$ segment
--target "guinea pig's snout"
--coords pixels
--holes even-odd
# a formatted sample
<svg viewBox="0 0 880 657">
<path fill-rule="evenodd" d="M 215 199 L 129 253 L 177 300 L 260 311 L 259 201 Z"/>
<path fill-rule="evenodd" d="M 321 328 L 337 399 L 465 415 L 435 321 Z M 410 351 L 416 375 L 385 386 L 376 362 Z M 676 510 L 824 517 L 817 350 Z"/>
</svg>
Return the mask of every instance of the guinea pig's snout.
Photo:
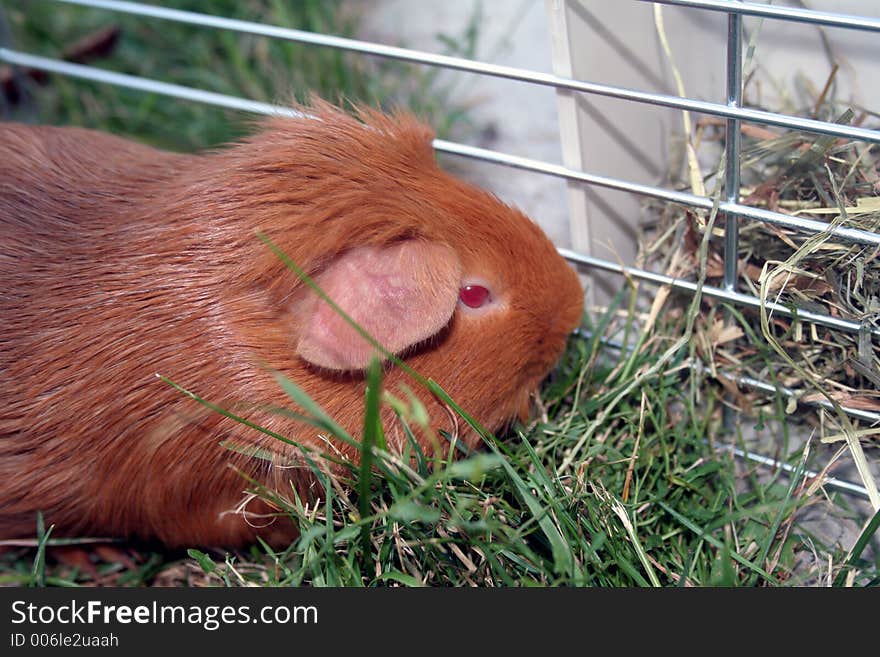
<svg viewBox="0 0 880 657">
<path fill-rule="evenodd" d="M 547 360 L 551 361 L 550 366 L 555 365 L 556 361 L 560 358 L 566 346 L 569 336 L 576 327 L 572 323 L 569 317 L 557 316 L 553 316 L 550 320 L 548 330 L 540 337 L 539 342 L 548 356 Z"/>
<path fill-rule="evenodd" d="M 575 270 L 566 264 L 567 273 L 567 287 L 561 311 L 557 316 L 561 331 L 567 335 L 576 330 L 580 325 L 583 318 L 585 304 L 584 293 L 584 289 Z"/>
<path fill-rule="evenodd" d="M 544 316 L 540 320 L 544 330 L 537 337 L 536 353 L 546 369 L 552 368 L 563 354 L 569 336 L 581 323 L 584 307 L 584 298 L 583 289 L 575 272 L 568 265 L 564 265 L 566 269 L 565 274 L 562 278 L 564 282 L 557 291 L 549 308 Z"/>
</svg>

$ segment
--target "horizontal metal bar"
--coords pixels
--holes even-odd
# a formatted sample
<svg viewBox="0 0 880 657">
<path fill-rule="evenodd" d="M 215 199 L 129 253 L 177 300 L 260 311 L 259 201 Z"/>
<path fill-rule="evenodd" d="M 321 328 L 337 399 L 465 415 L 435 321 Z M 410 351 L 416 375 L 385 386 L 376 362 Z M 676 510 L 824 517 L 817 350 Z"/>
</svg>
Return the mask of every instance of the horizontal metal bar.
<svg viewBox="0 0 880 657">
<path fill-rule="evenodd" d="M 92 67 L 0 48 L 0 60 L 13 64 L 63 74 L 73 77 L 111 84 L 232 109 L 262 114 L 301 117 L 302 114 L 290 108 L 153 80 Z M 712 199 L 678 191 L 659 188 L 573 170 L 559 165 L 435 138 L 432 145 L 438 151 L 544 174 L 582 183 L 650 197 L 710 211 L 715 203 Z M 811 219 L 793 216 L 729 202 L 720 202 L 717 207 L 721 211 L 811 234 L 826 232 L 829 224 Z M 838 226 L 829 231 L 831 235 L 842 240 L 880 247 L 880 234 L 862 230 Z"/>
<path fill-rule="evenodd" d="M 246 112 L 271 115 L 287 115 L 298 118 L 304 115 L 292 109 L 267 103 L 227 95 L 120 73 L 94 67 L 75 64 L 55 59 L 41 57 L 0 47 L 0 60 L 15 65 L 42 70 L 69 76 L 173 97 Z"/>
<path fill-rule="evenodd" d="M 716 441 L 715 445 L 730 451 L 739 458 L 750 460 L 790 473 L 794 471 L 794 467 L 775 459 L 728 444 Z M 869 498 L 867 489 L 860 485 L 849 481 L 831 477 L 825 477 L 824 481 L 826 485 Z M 770 384 L 746 377 L 740 377 L 724 372 L 719 372 L 724 376 L 740 384 L 758 388 L 763 391 L 770 392 L 776 392 L 777 388 Z M 620 341 L 604 337 L 599 337 L 599 344 L 628 353 L 631 351 L 631 347 L 625 345 Z M 580 337 L 587 339 L 593 338 L 595 334 L 586 330 L 579 329 L 574 332 Z M 844 412 L 852 413 L 857 417 L 865 411 L 843 407 Z M 782 394 L 796 396 L 794 392 L 786 388 L 779 388 Z M 814 471 L 805 471 L 804 475 L 811 478 L 817 477 L 819 473 Z M 880 422 L 880 414 L 875 418 L 861 418 Z M 698 363 L 694 366 L 705 371 L 705 367 Z M 813 402 L 805 402 L 811 405 L 820 405 Z"/>
<path fill-rule="evenodd" d="M 716 441 L 715 445 L 731 452 L 737 457 L 756 462 L 769 467 L 782 470 L 788 474 L 793 474 L 798 468 L 782 461 L 753 452 L 742 449 L 733 445 Z M 853 493 L 870 500 L 869 493 L 864 486 L 848 481 L 826 475 L 823 479 L 823 486 L 829 486 L 846 492 Z M 801 474 L 806 478 L 814 479 L 820 476 L 819 472 L 805 469 Z"/>
<path fill-rule="evenodd" d="M 738 376 L 728 373 L 721 373 L 727 378 L 742 386 L 753 388 L 764 392 L 773 393 L 778 392 L 789 398 L 796 398 L 799 396 L 797 392 L 789 388 L 782 386 L 775 386 L 770 383 L 746 376 Z M 852 417 L 874 423 L 880 422 L 880 413 L 868 411 L 851 407 L 840 405 L 841 410 Z M 834 410 L 833 404 L 826 400 L 820 400 L 801 402 L 798 403 L 803 403 L 815 407 L 821 407 L 830 411 Z"/>
<path fill-rule="evenodd" d="M 627 276 L 659 285 L 665 285 L 692 293 L 697 291 L 697 283 L 610 262 L 562 248 L 556 250 L 570 262 Z M 764 306 L 770 311 L 800 320 L 848 332 L 857 333 L 861 330 L 861 324 L 850 320 L 846 320 L 801 309 L 793 309 L 787 306 L 773 302 L 767 302 Z M 703 284 L 700 292 L 706 296 L 723 300 L 747 307 L 759 308 L 763 305 L 758 297 Z M 880 336 L 880 328 L 873 328 L 870 333 Z"/>
<path fill-rule="evenodd" d="M 438 139 L 433 143 L 437 150 L 531 171 L 543 173 L 568 180 L 605 188 L 632 193 L 706 210 L 712 210 L 716 203 L 713 199 L 684 192 L 655 187 L 569 169 L 563 166 Z M 806 218 L 789 215 L 731 202 L 721 201 L 716 204 L 719 211 L 812 234 L 821 233 L 830 230 L 827 223 Z M 831 235 L 842 240 L 873 246 L 880 246 L 880 234 L 852 228 L 838 226 L 829 231 Z"/>
<path fill-rule="evenodd" d="M 745 2 L 733 2 L 729 0 L 639 0 L 643 2 L 655 2 L 661 4 L 718 11 L 732 13 L 833 27 L 880 32 L 880 19 L 861 16 L 819 11 L 812 9 Z"/>
<path fill-rule="evenodd" d="M 551 74 L 381 44 L 246 21 L 120 0 L 54 0 L 64 3 L 216 28 L 357 52 L 364 54 L 441 67 L 575 91 L 729 118 L 876 143 L 880 143 L 880 131 L 803 118 L 681 97 L 641 91 L 566 78 Z"/>
<path fill-rule="evenodd" d="M 779 393 L 789 398 L 796 397 L 800 395 L 794 390 L 783 386 L 776 386 L 770 383 L 751 377 L 733 374 L 729 372 L 719 371 L 719 374 L 743 387 L 753 388 L 768 393 Z M 841 410 L 852 417 L 874 423 L 880 422 L 880 413 L 863 410 L 841 405 Z M 632 352 L 632 347 L 624 345 L 621 341 L 603 336 L 599 338 L 599 343 L 606 347 L 628 353 Z M 815 401 L 801 401 L 801 403 L 814 407 L 820 407 L 833 411 L 833 405 L 826 400 L 817 400 Z M 573 334 L 584 339 L 591 339 L 595 336 L 593 332 L 579 328 L 575 330 Z M 705 366 L 700 365 L 698 369 L 707 370 Z"/>
</svg>

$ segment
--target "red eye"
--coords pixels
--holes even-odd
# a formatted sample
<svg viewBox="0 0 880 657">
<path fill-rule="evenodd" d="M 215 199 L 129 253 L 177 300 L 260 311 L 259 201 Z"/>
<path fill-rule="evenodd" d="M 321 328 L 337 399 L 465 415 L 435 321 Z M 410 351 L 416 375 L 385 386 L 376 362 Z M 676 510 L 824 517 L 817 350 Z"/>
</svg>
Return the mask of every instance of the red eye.
<svg viewBox="0 0 880 657">
<path fill-rule="evenodd" d="M 459 297 L 462 303 L 471 308 L 479 308 L 486 304 L 490 299 L 490 293 L 488 289 L 479 285 L 467 285 L 460 289 Z"/>
</svg>

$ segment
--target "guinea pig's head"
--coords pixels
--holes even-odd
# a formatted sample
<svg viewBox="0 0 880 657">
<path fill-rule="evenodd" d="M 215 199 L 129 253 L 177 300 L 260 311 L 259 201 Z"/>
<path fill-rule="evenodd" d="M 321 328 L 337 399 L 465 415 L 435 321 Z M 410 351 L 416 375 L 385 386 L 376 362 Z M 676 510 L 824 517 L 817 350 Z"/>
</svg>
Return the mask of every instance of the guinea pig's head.
<svg viewBox="0 0 880 657">
<path fill-rule="evenodd" d="M 287 185 L 276 183 L 272 216 L 279 220 L 262 225 L 278 246 L 309 273 L 332 300 L 374 338 L 424 376 L 435 380 L 464 408 L 493 431 L 528 412 L 530 395 L 562 355 L 567 337 L 579 323 L 583 309 L 583 291 L 577 276 L 536 223 L 492 195 L 441 170 L 435 162 L 431 131 L 409 115 L 386 115 L 363 109 L 357 119 L 322 104 L 309 109 L 315 120 L 277 120 L 256 140 L 267 169 L 286 172 Z M 300 285 L 292 306 L 291 346 L 314 373 L 339 378 L 339 372 L 361 372 L 375 355 L 375 349 L 328 304 Z M 386 386 L 405 379 L 396 367 L 387 374 Z"/>
</svg>

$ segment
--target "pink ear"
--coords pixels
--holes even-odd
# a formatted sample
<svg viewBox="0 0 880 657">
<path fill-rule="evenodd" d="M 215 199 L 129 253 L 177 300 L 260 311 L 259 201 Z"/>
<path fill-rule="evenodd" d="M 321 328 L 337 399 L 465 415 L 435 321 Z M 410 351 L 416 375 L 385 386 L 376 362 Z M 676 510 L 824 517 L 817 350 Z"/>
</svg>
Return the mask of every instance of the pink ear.
<svg viewBox="0 0 880 657">
<path fill-rule="evenodd" d="M 434 335 L 448 323 L 457 303 L 461 274 L 460 262 L 450 247 L 415 239 L 408 239 L 385 247 L 361 247 L 343 253 L 315 278 L 319 286 L 339 307 L 389 351 L 395 354 Z M 365 369 L 376 351 L 365 339 L 325 302 L 315 296 L 303 324 L 297 350 L 301 357 L 313 364 L 335 370 Z"/>
</svg>

